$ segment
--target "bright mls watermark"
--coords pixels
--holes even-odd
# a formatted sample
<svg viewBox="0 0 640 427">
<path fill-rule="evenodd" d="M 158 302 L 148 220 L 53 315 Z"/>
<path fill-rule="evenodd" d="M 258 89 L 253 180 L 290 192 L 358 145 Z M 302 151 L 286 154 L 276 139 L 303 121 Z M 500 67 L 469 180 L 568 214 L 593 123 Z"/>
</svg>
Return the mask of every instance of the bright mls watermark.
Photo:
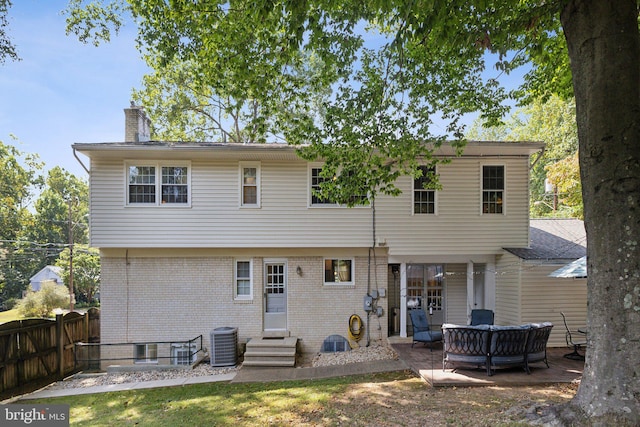
<svg viewBox="0 0 640 427">
<path fill-rule="evenodd" d="M 70 406 L 65 404 L 55 405 L 33 405 L 9 404 L 0 406 L 0 426 L 26 426 L 69 427 L 69 416 Z"/>
</svg>

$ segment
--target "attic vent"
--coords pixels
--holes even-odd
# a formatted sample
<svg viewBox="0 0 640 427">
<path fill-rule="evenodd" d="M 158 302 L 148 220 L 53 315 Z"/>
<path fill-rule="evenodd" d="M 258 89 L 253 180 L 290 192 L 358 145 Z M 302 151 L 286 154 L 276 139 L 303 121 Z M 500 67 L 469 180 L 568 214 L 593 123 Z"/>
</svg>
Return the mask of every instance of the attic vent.
<svg viewBox="0 0 640 427">
<path fill-rule="evenodd" d="M 229 366 L 236 365 L 237 361 L 237 328 L 227 327 L 220 327 L 211 331 L 211 354 L 210 356 L 211 366 Z"/>
<path fill-rule="evenodd" d="M 331 335 L 325 339 L 323 343 L 321 352 L 326 353 L 331 353 L 349 351 L 351 350 L 348 340 L 344 337 L 340 335 Z"/>
</svg>

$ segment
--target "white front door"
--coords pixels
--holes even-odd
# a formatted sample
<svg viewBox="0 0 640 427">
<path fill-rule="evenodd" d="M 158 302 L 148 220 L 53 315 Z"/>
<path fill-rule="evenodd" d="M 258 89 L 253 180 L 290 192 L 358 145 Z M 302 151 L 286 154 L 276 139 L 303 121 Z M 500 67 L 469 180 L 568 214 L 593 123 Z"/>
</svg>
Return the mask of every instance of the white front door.
<svg viewBox="0 0 640 427">
<path fill-rule="evenodd" d="M 264 330 L 286 330 L 287 326 L 287 291 L 286 262 L 265 262 L 264 307 Z"/>
</svg>

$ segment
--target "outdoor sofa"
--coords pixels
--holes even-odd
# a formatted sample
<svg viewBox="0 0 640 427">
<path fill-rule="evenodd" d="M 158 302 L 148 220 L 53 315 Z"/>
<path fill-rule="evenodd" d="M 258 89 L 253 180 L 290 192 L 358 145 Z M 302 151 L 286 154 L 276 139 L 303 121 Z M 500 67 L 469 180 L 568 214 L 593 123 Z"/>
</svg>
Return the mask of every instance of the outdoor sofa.
<svg viewBox="0 0 640 427">
<path fill-rule="evenodd" d="M 548 322 L 513 326 L 477 325 L 478 326 L 446 324 L 442 325 L 443 337 L 443 371 L 448 364 L 460 364 L 480 366 L 484 366 L 489 376 L 493 375 L 495 368 L 505 366 L 520 366 L 530 375 L 529 364 L 537 362 L 545 362 L 548 368 L 546 353 L 546 346 L 553 324 Z"/>
</svg>

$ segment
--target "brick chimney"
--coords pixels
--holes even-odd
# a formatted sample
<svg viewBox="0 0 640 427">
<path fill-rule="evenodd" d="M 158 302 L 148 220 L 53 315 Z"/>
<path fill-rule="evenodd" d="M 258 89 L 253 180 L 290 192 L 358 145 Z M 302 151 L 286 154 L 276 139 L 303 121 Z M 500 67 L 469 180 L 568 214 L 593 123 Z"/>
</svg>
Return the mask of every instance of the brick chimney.
<svg viewBox="0 0 640 427">
<path fill-rule="evenodd" d="M 131 102 L 131 106 L 124 109 L 125 117 L 125 142 L 143 142 L 150 141 L 150 136 L 151 120 L 146 115 L 142 106 L 135 106 L 133 102 Z"/>
</svg>

